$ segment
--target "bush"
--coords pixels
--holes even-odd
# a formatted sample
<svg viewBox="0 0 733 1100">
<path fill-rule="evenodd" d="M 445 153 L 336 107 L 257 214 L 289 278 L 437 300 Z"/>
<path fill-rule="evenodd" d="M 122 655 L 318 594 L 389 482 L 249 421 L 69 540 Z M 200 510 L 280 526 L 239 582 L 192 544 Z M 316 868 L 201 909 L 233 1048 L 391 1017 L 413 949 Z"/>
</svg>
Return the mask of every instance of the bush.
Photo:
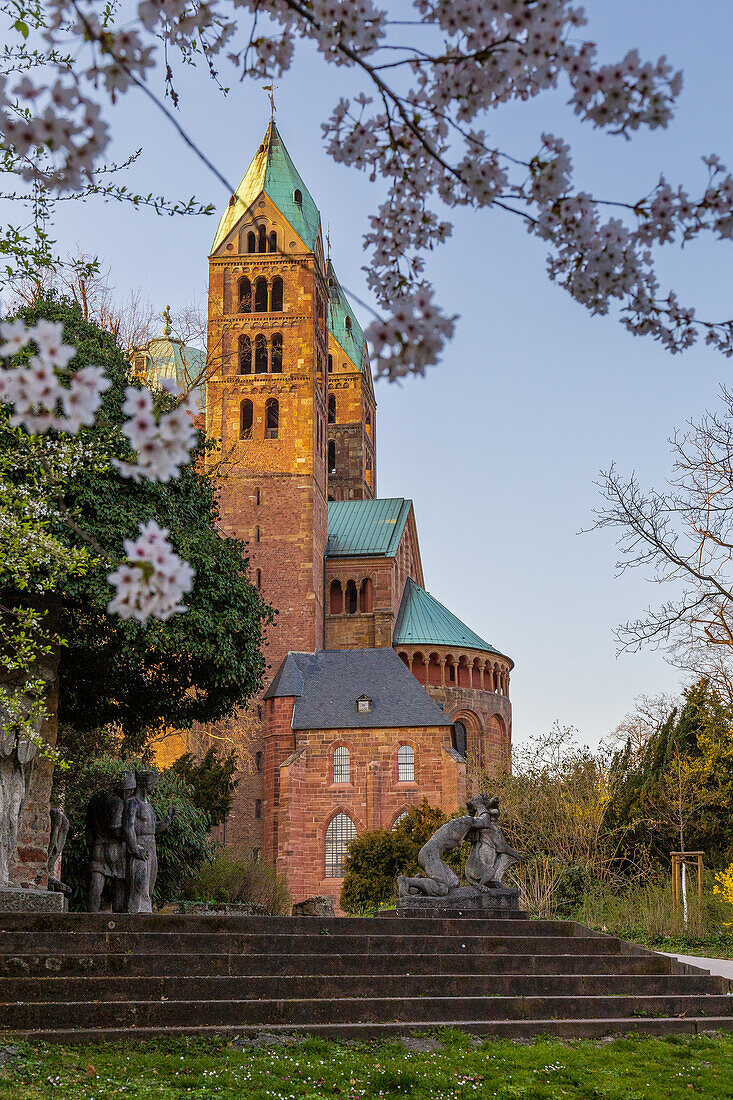
<svg viewBox="0 0 733 1100">
<path fill-rule="evenodd" d="M 177 898 L 182 879 L 212 856 L 213 850 L 209 840 L 209 820 L 207 815 L 194 804 L 191 788 L 169 769 L 160 773 L 158 785 L 151 795 L 150 800 L 159 818 L 164 817 L 171 805 L 176 804 L 177 814 L 167 832 L 158 838 L 157 848 L 159 869 L 153 900 L 157 907 Z M 107 756 L 74 764 L 62 774 L 65 791 L 64 810 L 71 824 L 62 860 L 62 878 L 72 889 L 70 907 L 76 911 L 85 911 L 89 871 L 90 847 L 86 827 L 86 808 L 93 794 L 98 791 L 109 789 L 121 771 L 140 768 L 139 762 Z"/>
<path fill-rule="evenodd" d="M 292 903 L 286 884 L 285 877 L 268 864 L 261 861 L 238 855 L 224 849 L 219 849 L 210 861 L 203 864 L 183 882 L 180 895 L 183 900 L 208 903 L 244 903 L 263 907 L 269 914 L 285 915 L 290 912 Z"/>
<path fill-rule="evenodd" d="M 170 770 L 192 788 L 194 804 L 207 813 L 212 828 L 225 821 L 231 809 L 234 793 L 239 781 L 233 778 L 237 770 L 236 755 L 234 751 L 220 760 L 215 746 L 211 746 L 200 761 L 196 761 L 191 753 L 185 753 L 172 764 Z"/>
<path fill-rule="evenodd" d="M 398 875 L 425 875 L 417 862 L 418 851 L 440 825 L 450 819 L 439 810 L 433 807 L 424 799 L 419 806 L 411 808 L 398 824 L 390 830 L 380 829 L 362 834 L 350 842 L 346 859 L 344 881 L 339 903 L 346 913 L 361 914 L 376 910 L 386 903 L 396 901 L 397 891 L 396 880 Z M 445 861 L 461 877 L 469 848 L 465 842 L 445 857 Z"/>
</svg>

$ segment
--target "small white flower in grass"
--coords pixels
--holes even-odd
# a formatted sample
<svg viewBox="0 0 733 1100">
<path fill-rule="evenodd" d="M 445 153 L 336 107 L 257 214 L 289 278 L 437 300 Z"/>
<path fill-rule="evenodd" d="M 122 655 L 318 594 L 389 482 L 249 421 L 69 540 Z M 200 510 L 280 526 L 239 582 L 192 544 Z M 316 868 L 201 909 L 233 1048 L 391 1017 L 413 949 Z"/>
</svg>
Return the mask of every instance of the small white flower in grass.
<svg viewBox="0 0 733 1100">
<path fill-rule="evenodd" d="M 117 614 L 124 619 L 134 618 L 142 622 L 152 617 L 165 621 L 174 614 L 185 612 L 187 608 L 180 601 L 184 594 L 191 591 L 195 574 L 193 568 L 175 553 L 168 539 L 169 530 L 161 528 L 154 520 L 139 526 L 139 536 L 135 541 L 126 540 L 124 545 L 128 560 L 107 576 L 107 580 L 116 590 L 116 595 L 107 606 L 108 613 Z"/>
</svg>

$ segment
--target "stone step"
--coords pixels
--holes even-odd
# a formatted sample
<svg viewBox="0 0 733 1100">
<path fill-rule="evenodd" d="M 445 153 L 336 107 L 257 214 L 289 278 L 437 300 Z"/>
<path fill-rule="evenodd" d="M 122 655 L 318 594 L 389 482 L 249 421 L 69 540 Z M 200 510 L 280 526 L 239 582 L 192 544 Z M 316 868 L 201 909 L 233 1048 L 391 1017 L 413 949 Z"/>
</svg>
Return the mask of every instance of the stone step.
<svg viewBox="0 0 733 1100">
<path fill-rule="evenodd" d="M 288 975 L 165 977 L 0 978 L 0 1004 L 7 1006 L 23 1002 L 37 1005 L 41 1002 L 174 1001 L 202 1001 L 304 999 L 310 997 L 320 999 L 453 997 L 570 997 L 592 995 L 635 996 L 676 996 L 726 993 L 726 980 L 717 976 L 658 974 L 539 975 L 535 974 L 495 975 L 384 973 L 315 975 L 296 971 Z"/>
<path fill-rule="evenodd" d="M 341 934 L 323 930 L 317 934 L 300 932 L 286 933 L 202 933 L 141 931 L 119 932 L 46 932 L 4 931 L 0 937 L 0 955 L 54 951 L 65 953 L 97 954 L 102 952 L 171 953 L 201 954 L 221 951 L 223 937 L 229 951 L 235 953 L 348 953 L 379 955 L 395 952 L 418 954 L 466 951 L 477 954 L 525 954 L 529 943 L 535 952 L 546 954 L 560 953 L 593 954 L 618 953 L 624 950 L 618 938 L 592 935 L 529 936 L 478 934 L 471 920 L 471 929 L 457 934 Z"/>
<path fill-rule="evenodd" d="M 461 934 L 462 930 L 469 929 L 475 934 L 544 936 L 574 936 L 580 929 L 587 935 L 588 930 L 573 921 L 519 919 L 514 915 L 497 919 L 480 917 L 464 919 L 420 916 L 413 918 L 394 917 L 344 918 L 249 916 L 234 914 L 151 914 L 143 915 L 98 913 L 34 914 L 0 914 L 0 927 L 4 932 L 51 933 L 67 932 L 84 933 L 117 931 L 197 934 L 218 932 L 252 934 L 317 934 L 323 929 L 332 934 L 363 936 L 369 934 L 391 935 L 428 934 Z"/>
<path fill-rule="evenodd" d="M 260 954 L 252 953 L 178 954 L 134 953 L 66 954 L 48 951 L 44 953 L 6 955 L 2 956 L 2 972 L 5 977 L 94 976 L 173 976 L 222 975 L 228 976 L 308 974 L 374 974 L 377 966 L 387 967 L 390 973 L 407 974 L 449 973 L 454 974 L 615 974 L 638 975 L 684 972 L 670 957 L 648 953 L 632 954 L 612 953 L 593 955 L 567 954 L 498 954 L 440 953 L 421 955 L 393 953 L 380 957 L 368 956 L 362 953 L 326 953 Z"/>
<path fill-rule="evenodd" d="M 479 1037 L 528 1040 L 540 1035 L 561 1038 L 598 1038 L 632 1033 L 657 1036 L 684 1034 L 700 1035 L 733 1030 L 733 1016 L 691 1016 L 652 1017 L 627 1016 L 612 1018 L 584 1019 L 566 1018 L 513 1020 L 485 1019 L 460 1021 L 461 1029 Z M 215 1025 L 190 1027 L 180 1026 L 136 1027 L 133 1032 L 128 1027 L 39 1030 L 16 1030 L 12 1037 L 32 1042 L 74 1044 L 102 1042 L 129 1042 L 132 1037 L 141 1042 L 165 1037 L 172 1038 L 194 1037 L 232 1040 L 271 1034 L 275 1042 L 279 1030 L 263 1025 L 248 1026 Z M 288 1025 L 287 1034 L 347 1041 L 396 1039 L 408 1034 L 438 1028 L 455 1026 L 455 1020 L 416 1019 L 408 1026 L 399 1022 L 345 1023 Z"/>
<path fill-rule="evenodd" d="M 346 1024 L 400 1023 L 413 1030 L 418 1024 L 433 1026 L 449 1021 L 460 1028 L 467 1021 L 488 1021 L 573 1019 L 577 1020 L 663 1017 L 730 1018 L 733 1026 L 733 996 L 709 995 L 576 996 L 502 996 L 327 998 L 207 1001 L 59 1002 L 0 1004 L 0 1027 L 12 1031 L 69 1029 L 70 1020 L 77 1029 L 249 1026 L 286 1029 L 296 1025 L 321 1023 L 341 1027 Z"/>
</svg>

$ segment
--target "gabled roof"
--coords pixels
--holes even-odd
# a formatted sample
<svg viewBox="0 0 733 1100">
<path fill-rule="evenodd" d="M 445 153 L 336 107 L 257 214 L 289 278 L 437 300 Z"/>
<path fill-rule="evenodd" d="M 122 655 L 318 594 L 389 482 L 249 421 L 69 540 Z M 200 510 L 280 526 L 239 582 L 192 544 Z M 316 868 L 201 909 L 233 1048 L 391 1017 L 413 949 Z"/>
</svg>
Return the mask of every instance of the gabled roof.
<svg viewBox="0 0 733 1100">
<path fill-rule="evenodd" d="M 312 653 L 288 653 L 264 698 L 295 696 L 292 729 L 333 729 L 439 727 L 451 725 L 447 716 L 418 682 L 392 648 L 327 650 Z M 371 700 L 370 711 L 358 712 L 356 704 L 358 699 L 366 694 Z M 294 674 L 294 668 L 299 672 L 303 684 L 299 691 L 299 680 Z"/>
<path fill-rule="evenodd" d="M 335 501 L 328 502 L 328 539 L 326 547 L 326 557 L 336 557 L 367 556 L 371 555 L 392 557 L 396 553 L 413 502 L 403 498 L 378 498 L 363 500 Z"/>
<path fill-rule="evenodd" d="M 468 627 L 443 605 L 410 578 L 408 577 L 393 633 L 393 645 L 408 644 L 454 646 L 477 649 L 503 655 Z"/>
<path fill-rule="evenodd" d="M 314 252 L 317 242 L 320 223 L 320 215 L 315 203 L 293 163 L 274 122 L 270 122 L 265 135 L 236 192 L 236 202 L 229 205 L 220 219 L 211 250 L 212 254 L 237 223 L 246 213 L 259 195 L 264 192 L 281 212 L 309 250 Z M 296 189 L 302 193 L 302 203 L 296 203 L 294 197 Z"/>
<path fill-rule="evenodd" d="M 365 337 L 353 310 L 344 293 L 336 274 L 332 263 L 329 258 L 327 270 L 327 276 L 329 299 L 329 327 L 338 343 L 349 356 L 356 367 L 361 370 L 363 366 L 365 349 Z M 351 332 L 347 327 L 347 318 L 351 319 Z"/>
</svg>

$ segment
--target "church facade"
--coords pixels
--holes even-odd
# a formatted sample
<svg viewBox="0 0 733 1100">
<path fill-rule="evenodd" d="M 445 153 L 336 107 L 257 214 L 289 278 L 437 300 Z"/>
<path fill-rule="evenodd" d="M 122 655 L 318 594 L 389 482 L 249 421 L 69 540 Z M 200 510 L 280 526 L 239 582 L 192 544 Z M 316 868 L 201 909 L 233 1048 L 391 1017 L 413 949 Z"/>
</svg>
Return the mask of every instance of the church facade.
<svg viewBox="0 0 733 1100">
<path fill-rule="evenodd" d="M 467 757 L 491 770 L 509 765 L 511 737 L 510 673 L 514 663 L 461 622 L 425 589 L 414 509 L 409 499 L 377 497 L 376 405 L 365 337 L 323 244 L 320 214 L 272 122 L 220 221 L 209 257 L 208 342 L 205 405 L 206 432 L 218 445 L 211 459 L 219 482 L 222 528 L 248 543 L 252 579 L 278 613 L 267 639 L 268 684 L 254 707 L 253 773 L 241 779 L 226 830 L 226 843 L 283 869 L 295 900 L 319 893 L 338 901 L 348 840 L 365 829 L 388 827 L 423 796 L 449 813 L 465 799 Z"/>
</svg>

